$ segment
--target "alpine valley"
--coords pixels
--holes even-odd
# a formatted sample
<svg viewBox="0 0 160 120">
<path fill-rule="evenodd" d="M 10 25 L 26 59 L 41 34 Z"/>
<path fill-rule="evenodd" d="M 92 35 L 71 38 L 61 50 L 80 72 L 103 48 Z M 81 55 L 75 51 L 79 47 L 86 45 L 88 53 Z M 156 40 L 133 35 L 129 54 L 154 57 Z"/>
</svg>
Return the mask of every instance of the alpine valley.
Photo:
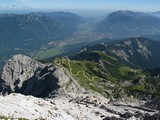
<svg viewBox="0 0 160 120">
<path fill-rule="evenodd" d="M 10 14 L 0 14 L 0 47 L 2 55 L 1 63 L 2 69 L 0 81 L 0 119 L 37 120 L 160 120 L 160 72 L 160 41 L 158 36 L 160 35 L 160 21 L 159 17 L 152 13 L 146 13 L 127 11 L 119 11 L 108 14 L 105 18 L 98 19 L 84 18 L 75 14 L 62 12 L 50 13 Z"/>
</svg>

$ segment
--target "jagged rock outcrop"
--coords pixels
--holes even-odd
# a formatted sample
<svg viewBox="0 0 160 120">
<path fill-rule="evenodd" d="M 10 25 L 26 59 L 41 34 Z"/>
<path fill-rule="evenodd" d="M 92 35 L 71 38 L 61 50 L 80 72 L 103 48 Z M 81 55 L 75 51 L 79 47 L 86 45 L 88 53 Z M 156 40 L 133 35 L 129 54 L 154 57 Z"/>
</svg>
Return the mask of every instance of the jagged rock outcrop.
<svg viewBox="0 0 160 120">
<path fill-rule="evenodd" d="M 44 65 L 39 62 L 33 60 L 29 57 L 19 54 L 20 55 L 16 55 L 14 56 L 9 60 L 8 60 L 3 69 L 2 76 L 1 78 L 4 80 L 6 85 L 11 87 L 11 91 L 15 92 L 16 90 L 17 89 L 22 87 L 23 83 L 27 80 L 31 78 L 35 75 L 35 72 L 37 72 L 43 69 L 44 67 Z"/>
<path fill-rule="evenodd" d="M 38 97 L 52 97 L 59 93 L 64 93 L 68 90 L 74 92 L 79 91 L 82 89 L 81 88 L 74 80 L 70 74 L 69 76 L 69 72 L 65 71 L 65 69 L 58 67 L 53 66 L 52 64 L 48 65 L 45 65 L 39 62 L 34 60 L 29 57 L 20 54 L 14 56 L 9 60 L 6 63 L 3 69 L 1 80 L 1 89 L 0 89 L 3 94 L 7 94 L 12 92 L 25 94 L 26 95 L 32 95 Z"/>
</svg>

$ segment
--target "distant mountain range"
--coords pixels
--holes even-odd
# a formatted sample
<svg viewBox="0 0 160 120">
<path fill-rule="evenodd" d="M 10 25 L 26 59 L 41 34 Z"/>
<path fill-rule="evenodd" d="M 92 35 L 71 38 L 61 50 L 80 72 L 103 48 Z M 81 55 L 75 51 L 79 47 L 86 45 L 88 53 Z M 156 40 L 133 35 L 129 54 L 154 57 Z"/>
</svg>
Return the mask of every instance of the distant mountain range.
<svg viewBox="0 0 160 120">
<path fill-rule="evenodd" d="M 109 15 L 103 20 L 97 24 L 96 28 L 97 32 L 99 32 L 107 34 L 108 36 L 115 37 L 128 37 L 143 36 L 156 34 L 160 34 L 160 18 L 154 16 L 149 14 L 140 12 L 126 11 L 118 11 L 114 12 Z"/>
<path fill-rule="evenodd" d="M 38 43 L 35 45 L 39 45 L 41 42 L 43 45 L 44 41 L 44 38 L 47 42 L 47 39 L 52 39 L 63 38 L 71 35 L 76 29 L 79 24 L 83 22 L 83 18 L 77 15 L 70 13 L 59 12 L 56 12 L 52 13 L 40 13 L 20 14 L 1 14 L 0 17 L 0 39 L 1 45 L 0 43 L 0 48 L 3 48 L 3 46 L 9 46 L 11 47 L 20 45 L 29 44 L 25 41 L 33 41 L 28 43 L 33 44 Z M 36 40 L 38 39 L 39 41 Z"/>
<path fill-rule="evenodd" d="M 32 47 L 36 46 L 40 46 L 47 42 L 45 41 L 48 41 L 66 38 L 68 37 L 72 38 L 74 33 L 78 31 L 77 27 L 82 24 L 86 24 L 81 26 L 81 29 L 89 29 L 84 27 L 86 27 L 88 23 L 87 19 L 72 13 L 62 12 L 50 12 L 52 13 L 34 12 L 36 13 L 22 14 L 0 14 L 0 39 L 1 45 L 0 43 L 0 48 L 3 48 L 3 46 L 14 47 L 18 47 L 16 46 L 27 44 L 29 43 Z M 108 37 L 115 38 L 119 38 L 119 37 L 123 38 L 128 37 L 145 36 L 154 35 L 160 34 L 160 18 L 154 16 L 146 13 L 129 11 L 118 11 L 108 14 L 106 18 L 99 22 L 97 21 L 93 21 L 96 23 L 92 24 L 92 27 L 90 28 L 95 30 L 85 31 L 86 33 L 87 31 L 89 36 L 92 36 L 91 31 L 94 31 L 93 34 L 103 34 Z M 93 27 L 95 24 L 95 28 Z M 155 12 L 158 13 L 160 12 Z"/>
<path fill-rule="evenodd" d="M 81 26 L 81 29 L 86 29 L 85 27 L 86 27 L 88 23 L 87 19 L 84 18 L 75 14 L 63 12 L 56 12 L 48 13 L 38 12 L 40 13 L 18 14 L 0 14 L 0 43 L 1 41 L 0 48 L 1 48 L 5 47 L 12 48 L 20 46 L 29 45 L 28 44 L 33 47 L 36 46 L 38 47 L 49 41 L 51 41 L 65 38 L 69 37 L 72 39 L 74 33 L 78 31 L 77 27 L 82 24 L 86 24 Z M 118 11 L 110 14 L 103 20 L 99 22 L 97 21 L 93 21 L 95 22 L 91 28 L 91 29 L 95 30 L 85 31 L 86 32 L 88 32 L 88 36 L 92 36 L 91 31 L 94 31 L 93 34 L 102 34 L 105 36 L 113 38 L 119 38 L 119 37 L 123 38 L 127 37 L 144 36 L 155 35 L 160 34 L 160 18 L 154 16 L 146 13 L 127 11 Z M 94 28 L 94 24 L 95 25 L 95 29 Z"/>
</svg>

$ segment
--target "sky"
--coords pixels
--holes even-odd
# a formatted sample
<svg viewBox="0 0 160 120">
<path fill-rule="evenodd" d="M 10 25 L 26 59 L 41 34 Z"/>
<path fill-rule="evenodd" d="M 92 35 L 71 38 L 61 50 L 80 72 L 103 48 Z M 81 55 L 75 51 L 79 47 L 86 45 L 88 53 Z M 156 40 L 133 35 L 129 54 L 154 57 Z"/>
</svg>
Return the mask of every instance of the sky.
<svg viewBox="0 0 160 120">
<path fill-rule="evenodd" d="M 85 11 L 92 12 L 92 14 L 95 14 L 99 12 L 113 11 L 120 10 L 124 10 L 143 11 L 149 12 L 152 11 L 160 11 L 160 0 L 0 0 L 0 12 L 4 12 L 11 11 L 9 12 L 26 11 L 59 11 L 80 12 L 85 13 Z"/>
</svg>

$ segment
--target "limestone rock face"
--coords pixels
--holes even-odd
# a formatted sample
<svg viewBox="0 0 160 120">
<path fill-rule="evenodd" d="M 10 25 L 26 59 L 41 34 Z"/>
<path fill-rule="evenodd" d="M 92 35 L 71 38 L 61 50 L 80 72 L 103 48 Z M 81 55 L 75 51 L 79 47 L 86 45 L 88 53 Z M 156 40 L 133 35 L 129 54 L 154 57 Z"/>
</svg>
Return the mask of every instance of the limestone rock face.
<svg viewBox="0 0 160 120">
<path fill-rule="evenodd" d="M 57 93 L 58 94 L 66 94 L 69 92 L 78 92 L 82 90 L 80 86 L 74 79 L 67 70 L 62 67 L 56 67 L 52 64 L 43 64 L 39 62 L 34 60 L 29 57 L 22 55 L 19 54 L 14 56 L 6 62 L 6 63 L 3 69 L 2 76 L 0 80 L 0 91 L 3 95 L 8 94 L 13 92 L 16 93 L 21 93 L 25 95 L 32 95 L 38 97 L 55 97 Z"/>
<path fill-rule="evenodd" d="M 27 80 L 35 75 L 35 71 L 36 72 L 44 68 L 44 65 L 39 62 L 38 62 L 34 60 L 29 57 L 19 54 L 20 55 L 16 55 L 14 56 L 9 60 L 8 60 L 3 69 L 2 76 L 1 78 L 6 82 L 6 85 L 10 86 L 11 89 L 14 93 L 15 89 L 15 86 L 19 88 L 21 88 L 23 83 Z"/>
</svg>

